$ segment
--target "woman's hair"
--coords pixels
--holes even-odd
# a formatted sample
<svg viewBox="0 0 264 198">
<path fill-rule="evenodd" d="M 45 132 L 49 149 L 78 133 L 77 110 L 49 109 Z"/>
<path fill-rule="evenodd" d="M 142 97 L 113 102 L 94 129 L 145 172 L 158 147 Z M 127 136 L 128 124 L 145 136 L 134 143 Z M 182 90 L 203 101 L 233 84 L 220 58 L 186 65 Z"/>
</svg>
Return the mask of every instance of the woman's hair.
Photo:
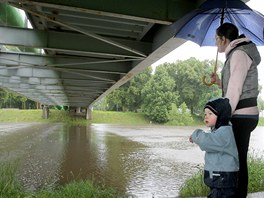
<svg viewBox="0 0 264 198">
<path fill-rule="evenodd" d="M 239 31 L 238 29 L 234 24 L 230 23 L 224 23 L 218 27 L 216 31 L 216 33 L 219 37 L 223 37 L 223 36 L 231 41 L 232 41 L 239 38 L 246 37 L 243 35 L 239 36 Z"/>
</svg>

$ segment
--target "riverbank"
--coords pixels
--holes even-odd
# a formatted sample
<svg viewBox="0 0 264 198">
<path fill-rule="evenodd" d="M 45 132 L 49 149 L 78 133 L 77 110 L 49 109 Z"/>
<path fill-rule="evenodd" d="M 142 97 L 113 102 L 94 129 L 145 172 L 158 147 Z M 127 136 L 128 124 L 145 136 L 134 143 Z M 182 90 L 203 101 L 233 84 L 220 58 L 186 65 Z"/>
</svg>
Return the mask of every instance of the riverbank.
<svg viewBox="0 0 264 198">
<path fill-rule="evenodd" d="M 78 114 L 71 114 L 67 111 L 52 109 L 50 111 L 50 115 L 48 119 L 42 119 L 42 110 L 38 109 L 39 110 L 22 110 L 14 109 L 6 110 L 0 109 L 0 123 L 24 123 L 31 122 L 52 123 L 59 122 L 72 124 L 75 125 L 84 125 L 94 123 L 120 124 L 143 125 L 149 124 L 150 120 L 145 117 L 143 113 L 123 112 L 99 111 L 93 111 L 92 116 L 92 120 L 85 120 L 85 114 L 82 113 Z"/>
<path fill-rule="evenodd" d="M 69 112 L 60 110 L 52 109 L 50 111 L 50 116 L 47 120 L 42 118 L 42 109 L 30 110 L 8 109 L 0 109 L 0 123 L 24 123 L 31 122 L 52 123 L 59 122 L 68 123 L 73 125 L 77 125 L 98 124 L 112 124 L 135 125 L 144 125 L 155 124 L 150 121 L 147 117 L 145 117 L 143 113 L 126 112 L 104 111 L 92 111 L 92 120 L 85 120 L 85 114 L 81 113 L 82 114 L 70 114 Z M 203 121 L 201 117 L 193 116 L 193 121 L 189 126 L 194 126 L 203 125 Z M 258 126 L 264 126 L 264 118 L 261 116 Z M 162 126 L 164 124 L 157 124 Z"/>
</svg>

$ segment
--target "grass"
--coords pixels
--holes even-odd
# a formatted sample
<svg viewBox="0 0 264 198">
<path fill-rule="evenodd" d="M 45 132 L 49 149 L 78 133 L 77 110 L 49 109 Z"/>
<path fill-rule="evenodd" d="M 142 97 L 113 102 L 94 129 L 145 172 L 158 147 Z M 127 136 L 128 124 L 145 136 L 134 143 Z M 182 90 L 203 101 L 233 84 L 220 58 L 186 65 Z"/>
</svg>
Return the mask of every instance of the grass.
<svg viewBox="0 0 264 198">
<path fill-rule="evenodd" d="M 254 154 L 254 151 L 249 157 L 248 164 L 249 170 L 248 168 L 249 174 L 249 184 L 248 186 L 249 192 L 257 192 L 264 191 L 264 156 L 262 155 Z"/>
<path fill-rule="evenodd" d="M 42 111 L 40 110 L 20 110 L 16 109 L 4 110 L 0 109 L 0 122 L 10 122 L 14 123 L 19 122 L 41 122 L 46 121 L 40 116 L 42 115 Z"/>
<path fill-rule="evenodd" d="M 92 122 L 95 123 L 101 123 L 120 124 L 135 124 L 140 125 L 149 124 L 150 122 L 150 120 L 145 117 L 143 113 L 125 112 L 121 112 L 103 111 L 94 111 L 93 114 Z"/>
<path fill-rule="evenodd" d="M 50 111 L 50 115 L 49 119 L 42 119 L 42 110 L 23 110 L 13 109 L 11 110 L 0 110 L 0 122 L 10 122 L 14 123 L 19 122 L 63 122 L 68 123 L 74 125 L 84 125 L 92 123 L 101 123 L 116 124 L 120 124 L 143 125 L 151 123 L 143 114 L 144 113 L 123 112 L 101 111 L 92 111 L 92 120 L 85 120 L 85 115 L 79 116 L 70 116 L 69 112 L 52 109 Z"/>
<path fill-rule="evenodd" d="M 35 192 L 27 192 L 23 189 L 19 183 L 16 178 L 16 174 L 18 166 L 18 162 L 0 162 L 0 197 L 3 198 L 52 198 L 61 198 L 65 197 L 76 198 L 121 198 L 122 196 L 117 194 L 113 189 L 102 186 L 97 185 L 90 181 L 75 181 L 68 184 L 64 186 L 59 186 L 58 188 L 50 190 L 48 189 L 43 189 L 39 191 Z"/>
<path fill-rule="evenodd" d="M 262 155 L 258 155 L 253 153 L 249 155 L 248 160 L 248 170 L 249 178 L 248 191 L 249 193 L 258 192 L 264 191 L 264 158 Z M 180 188 L 179 195 L 179 197 L 198 197 L 207 196 L 207 195 L 209 191 L 208 187 L 204 184 L 203 179 L 203 170 L 199 170 L 197 173 L 187 180 L 186 181 Z"/>
<path fill-rule="evenodd" d="M 57 189 L 53 191 L 43 190 L 32 195 L 34 196 L 31 197 L 44 198 L 51 198 L 49 197 L 55 198 L 68 197 L 72 198 L 76 197 L 81 198 L 114 198 L 121 197 L 120 195 L 116 194 L 113 190 L 109 188 L 96 186 L 95 184 L 89 181 L 85 181 L 83 180 L 81 181 L 75 181 L 68 184 L 64 186 L 62 186 Z"/>
<path fill-rule="evenodd" d="M 0 196 L 1 198 L 20 197 L 25 197 L 25 195 L 22 190 L 22 188 L 19 183 L 15 178 L 16 178 L 16 172 L 18 167 L 16 163 L 7 163 L 1 162 L 0 165 Z"/>
<path fill-rule="evenodd" d="M 205 196 L 207 195 L 209 191 L 208 187 L 204 184 L 203 179 L 203 171 L 201 170 L 200 169 L 197 173 L 187 180 L 185 182 L 180 188 L 179 195 L 179 197 L 198 197 Z"/>
<path fill-rule="evenodd" d="M 70 116 L 69 112 L 52 109 L 50 111 L 50 115 L 49 119 L 42 119 L 42 110 L 38 109 L 39 110 L 22 110 L 14 109 L 6 110 L 0 109 L 0 122 L 10 122 L 14 123 L 25 122 L 61 122 L 68 123 L 72 125 L 85 125 L 93 123 L 115 124 L 138 125 L 145 125 L 151 123 L 149 119 L 145 117 L 143 113 L 125 112 L 103 111 L 92 111 L 92 120 L 85 120 L 85 115 L 77 116 Z M 193 123 L 190 123 L 191 126 L 203 125 L 203 120 L 198 116 L 193 116 Z M 259 122 L 258 126 L 264 126 L 264 118 L 262 117 Z"/>
</svg>

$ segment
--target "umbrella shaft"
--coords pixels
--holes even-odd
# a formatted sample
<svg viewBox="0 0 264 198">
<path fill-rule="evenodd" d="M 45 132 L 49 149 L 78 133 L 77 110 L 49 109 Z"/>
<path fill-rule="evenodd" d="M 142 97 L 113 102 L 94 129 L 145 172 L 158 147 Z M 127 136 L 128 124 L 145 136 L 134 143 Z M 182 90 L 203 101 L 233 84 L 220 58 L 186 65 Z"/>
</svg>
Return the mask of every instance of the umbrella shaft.
<svg viewBox="0 0 264 198">
<path fill-rule="evenodd" d="M 216 74 L 218 61 L 218 49 L 217 47 L 216 59 L 214 67 L 214 69 L 213 73 Z"/>
</svg>

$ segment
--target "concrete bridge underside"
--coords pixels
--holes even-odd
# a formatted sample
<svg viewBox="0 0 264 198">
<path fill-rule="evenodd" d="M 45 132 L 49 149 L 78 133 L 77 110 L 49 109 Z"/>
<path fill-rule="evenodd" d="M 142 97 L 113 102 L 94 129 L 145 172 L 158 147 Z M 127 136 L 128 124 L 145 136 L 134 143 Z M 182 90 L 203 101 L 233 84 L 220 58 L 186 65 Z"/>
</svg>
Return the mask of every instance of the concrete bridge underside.
<svg viewBox="0 0 264 198">
<path fill-rule="evenodd" d="M 105 0 L 91 1 L 61 0 L 0 0 L 0 6 L 4 9 L 9 6 L 24 10 L 33 28 L 18 27 L 6 22 L 5 15 L 2 14 L 0 30 L 0 43 L 1 47 L 0 60 L 0 86 L 21 94 L 44 105 L 64 105 L 74 107 L 84 107 L 90 109 L 94 103 L 128 81 L 134 76 L 185 42 L 184 40 L 173 38 L 175 30 L 171 25 L 186 14 L 199 6 L 204 0 L 121 0 Z M 9 50 L 15 48 L 20 50 Z"/>
</svg>

